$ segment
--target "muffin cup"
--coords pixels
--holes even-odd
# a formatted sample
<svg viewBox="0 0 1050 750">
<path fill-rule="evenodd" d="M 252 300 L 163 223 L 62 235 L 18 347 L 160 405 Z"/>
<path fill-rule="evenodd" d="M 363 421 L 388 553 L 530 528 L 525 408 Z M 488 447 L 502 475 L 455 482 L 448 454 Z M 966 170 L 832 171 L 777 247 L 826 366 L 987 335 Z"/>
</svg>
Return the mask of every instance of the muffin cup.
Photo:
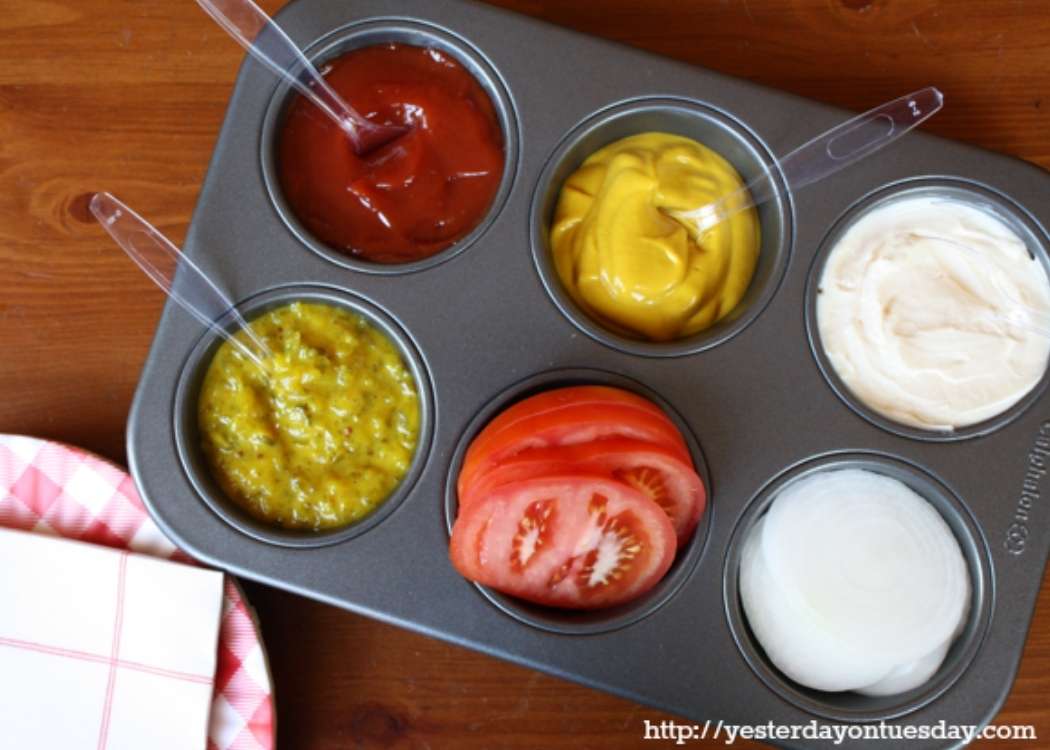
<svg viewBox="0 0 1050 750">
<path fill-rule="evenodd" d="M 652 357 L 673 357 L 697 353 L 726 342 L 755 321 L 775 294 L 789 264 L 794 234 L 791 201 L 778 167 L 768 148 L 747 127 L 723 111 L 692 100 L 669 98 L 646 98 L 624 102 L 599 111 L 576 126 L 557 147 L 543 169 L 532 202 L 529 221 L 531 247 L 536 268 L 547 291 L 557 307 L 578 328 L 596 340 L 621 352 Z M 562 186 L 587 158 L 606 145 L 630 136 L 653 131 L 670 133 L 694 139 L 721 155 L 733 166 L 746 183 L 765 172 L 771 175 L 774 197 L 757 207 L 761 234 L 761 245 L 756 269 L 743 299 L 728 315 L 706 329 L 671 342 L 653 342 L 614 331 L 577 304 L 565 288 L 555 268 L 549 241 L 553 218 Z"/>
<path fill-rule="evenodd" d="M 213 331 L 206 332 L 192 350 L 182 369 L 176 388 L 173 419 L 177 452 L 183 470 L 202 501 L 217 515 L 239 531 L 258 540 L 287 547 L 319 547 L 349 540 L 375 527 L 394 512 L 411 490 L 426 464 L 432 442 L 434 405 L 430 380 L 419 353 L 409 337 L 387 314 L 365 300 L 338 290 L 315 286 L 289 286 L 262 292 L 237 305 L 237 309 L 247 321 L 275 309 L 296 302 L 307 302 L 335 306 L 362 316 L 392 341 L 398 349 L 415 381 L 420 405 L 420 427 L 414 456 L 408 471 L 391 494 L 366 516 L 342 527 L 316 532 L 283 528 L 255 517 L 229 497 L 215 480 L 202 448 L 197 413 L 200 391 L 207 370 L 224 339 Z M 232 332 L 234 325 L 228 316 L 217 324 Z"/>
<path fill-rule="evenodd" d="M 990 624 L 994 596 L 991 561 L 986 542 L 972 515 L 961 500 L 945 485 L 918 466 L 899 458 L 874 453 L 845 452 L 824 455 L 804 461 L 786 470 L 765 485 L 750 502 L 734 529 L 727 552 L 724 573 L 724 590 L 726 614 L 733 637 L 745 660 L 758 677 L 779 697 L 814 715 L 841 722 L 873 722 L 893 719 L 920 709 L 948 690 L 963 674 L 978 653 Z M 960 546 L 972 587 L 970 606 L 963 631 L 952 644 L 944 661 L 934 675 L 924 685 L 898 695 L 871 697 L 852 692 L 830 693 L 803 687 L 782 674 L 769 660 L 749 626 L 740 600 L 739 577 L 742 549 L 750 531 L 764 515 L 777 495 L 794 482 L 817 473 L 841 469 L 862 469 L 899 480 L 929 502 L 949 526 Z"/>
<path fill-rule="evenodd" d="M 666 575 L 651 589 L 633 601 L 600 610 L 571 610 L 537 605 L 502 593 L 481 584 L 472 584 L 492 605 L 516 620 L 545 631 L 569 635 L 597 634 L 620 629 L 648 617 L 673 597 L 693 573 L 703 555 L 711 526 L 714 509 L 710 476 L 699 445 L 683 419 L 664 399 L 634 380 L 605 371 L 585 369 L 568 369 L 550 371 L 530 377 L 508 388 L 486 404 L 467 426 L 458 443 L 452 458 L 445 488 L 445 518 L 447 531 L 450 536 L 458 512 L 457 481 L 467 449 L 476 436 L 489 422 L 512 404 L 541 392 L 561 387 L 585 385 L 605 385 L 624 389 L 645 397 L 662 408 L 679 430 L 685 440 L 695 468 L 707 490 L 707 506 L 688 544 L 677 551 L 675 560 Z"/>
<path fill-rule="evenodd" d="M 409 273 L 433 268 L 464 251 L 478 240 L 495 221 L 505 204 L 512 189 L 518 163 L 519 141 L 517 120 L 512 101 L 501 76 L 491 63 L 467 41 L 447 30 L 422 21 L 398 20 L 373 20 L 349 25 L 335 30 L 307 46 L 303 52 L 318 69 L 326 62 L 353 50 L 380 44 L 395 43 L 437 49 L 456 59 L 477 80 L 492 102 L 501 128 L 504 150 L 504 167 L 499 186 L 485 215 L 469 234 L 446 249 L 416 261 L 394 264 L 379 263 L 355 257 L 323 242 L 306 229 L 283 194 L 278 174 L 277 153 L 278 139 L 290 105 L 298 95 L 285 81 L 277 87 L 264 116 L 261 141 L 261 159 L 263 178 L 267 192 L 279 216 L 295 237 L 315 253 L 337 265 L 357 271 L 388 275 Z"/>
<path fill-rule="evenodd" d="M 1049 240 L 1041 227 L 1023 208 L 1001 193 L 970 181 L 943 177 L 911 179 L 885 186 L 866 196 L 851 207 L 833 224 L 815 256 L 808 275 L 805 293 L 805 322 L 810 349 L 825 380 L 838 397 L 855 413 L 884 430 L 903 437 L 926 441 L 958 441 L 990 434 L 1013 422 L 1039 399 L 1050 382 L 1050 365 L 1038 384 L 1015 404 L 992 418 L 951 430 L 931 430 L 900 423 L 880 413 L 857 398 L 838 375 L 824 349 L 817 319 L 817 300 L 826 264 L 836 245 L 859 220 L 870 212 L 897 201 L 923 197 L 938 198 L 964 203 L 991 215 L 1015 231 L 1025 243 L 1031 257 L 1038 260 L 1050 278 Z"/>
</svg>

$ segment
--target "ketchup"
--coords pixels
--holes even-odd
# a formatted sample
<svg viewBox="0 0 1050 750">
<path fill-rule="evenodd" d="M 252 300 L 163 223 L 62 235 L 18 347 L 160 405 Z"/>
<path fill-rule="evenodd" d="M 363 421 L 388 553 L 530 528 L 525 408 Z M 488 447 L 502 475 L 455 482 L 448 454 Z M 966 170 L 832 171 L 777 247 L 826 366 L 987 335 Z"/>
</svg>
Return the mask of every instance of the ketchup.
<svg viewBox="0 0 1050 750">
<path fill-rule="evenodd" d="M 408 133 L 359 158 L 344 133 L 311 103 L 298 95 L 290 107 L 278 141 L 278 168 L 281 187 L 297 218 L 316 238 L 335 249 L 374 262 L 391 264 L 417 261 L 447 248 L 470 233 L 486 215 L 500 182 L 505 160 L 501 128 L 492 102 L 475 78 L 457 61 L 440 50 L 399 44 L 382 44 L 354 50 L 330 62 L 322 71 L 327 81 L 352 107 L 373 122 L 408 125 Z"/>
</svg>

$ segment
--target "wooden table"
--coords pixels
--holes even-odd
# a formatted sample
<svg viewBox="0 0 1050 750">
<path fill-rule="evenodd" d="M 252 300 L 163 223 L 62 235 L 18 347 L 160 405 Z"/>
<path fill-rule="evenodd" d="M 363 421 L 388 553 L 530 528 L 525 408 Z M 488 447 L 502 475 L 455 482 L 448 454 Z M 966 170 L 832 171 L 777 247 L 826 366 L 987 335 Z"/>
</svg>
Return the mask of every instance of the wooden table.
<svg viewBox="0 0 1050 750">
<path fill-rule="evenodd" d="M 184 236 L 243 52 L 189 0 L 6 0 L 0 19 L 0 392 L 0 430 L 69 441 L 122 462 L 126 414 L 164 297 L 105 237 L 86 212 L 89 194 L 103 188 L 121 196 L 176 240 Z M 930 83 L 942 87 L 948 104 L 927 130 L 1050 166 L 1050 16 L 1046 2 L 962 0 L 493 0 L 494 4 L 858 111 Z M 642 743 L 642 721 L 670 719 L 662 713 L 264 587 L 250 584 L 247 592 L 261 615 L 277 688 L 281 748 L 602 748 L 671 747 L 671 742 Z M 1044 748 L 1050 745 L 1050 590 L 1045 584 L 1018 680 L 997 723 L 1035 724 Z M 996 742 L 996 748 L 1033 747 L 1033 742 Z M 263 0 L 266 10 L 276 11 L 283 0 Z"/>
</svg>

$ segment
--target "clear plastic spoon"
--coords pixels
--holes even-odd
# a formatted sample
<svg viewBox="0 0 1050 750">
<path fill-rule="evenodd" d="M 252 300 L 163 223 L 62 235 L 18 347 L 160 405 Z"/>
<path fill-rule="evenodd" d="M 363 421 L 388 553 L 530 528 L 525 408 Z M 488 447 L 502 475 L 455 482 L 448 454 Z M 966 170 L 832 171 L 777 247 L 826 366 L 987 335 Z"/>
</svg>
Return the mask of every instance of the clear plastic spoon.
<svg viewBox="0 0 1050 750">
<path fill-rule="evenodd" d="M 363 155 L 406 133 L 409 128 L 398 125 L 384 125 L 371 122 L 356 111 L 335 91 L 283 30 L 261 9 L 251 0 L 197 0 L 198 4 L 226 31 L 252 55 L 280 76 L 337 123 L 347 136 L 356 154 Z"/>
<path fill-rule="evenodd" d="M 96 193 L 89 203 L 90 211 L 113 239 L 136 264 L 166 293 L 207 327 L 222 336 L 265 373 L 269 373 L 268 361 L 271 355 L 268 347 L 252 330 L 230 300 L 209 277 L 160 232 L 131 209 L 109 193 Z M 221 319 L 232 321 L 235 329 L 244 333 L 244 341 L 217 323 Z"/>
<path fill-rule="evenodd" d="M 818 136 L 779 159 L 778 164 L 788 189 L 794 191 L 828 176 L 892 143 L 941 109 L 943 105 L 943 95 L 937 88 L 928 87 L 882 105 L 850 120 Z M 764 172 L 739 189 L 710 203 L 688 211 L 667 211 L 671 215 L 688 226 L 697 236 L 741 211 L 768 201 L 777 195 L 777 186 L 772 172 Z"/>
</svg>

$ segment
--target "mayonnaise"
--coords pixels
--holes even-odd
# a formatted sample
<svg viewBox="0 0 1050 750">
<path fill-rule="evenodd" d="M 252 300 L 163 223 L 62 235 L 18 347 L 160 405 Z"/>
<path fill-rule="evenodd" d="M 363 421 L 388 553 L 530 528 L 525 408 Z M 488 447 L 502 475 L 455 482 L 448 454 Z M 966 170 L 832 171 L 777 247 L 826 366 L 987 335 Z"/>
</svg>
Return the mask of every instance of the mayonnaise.
<svg viewBox="0 0 1050 750">
<path fill-rule="evenodd" d="M 551 233 L 553 259 L 561 281 L 577 303 L 600 322 L 627 334 L 664 342 L 703 330 L 730 313 L 739 303 L 750 283 L 759 253 L 759 223 L 754 207 L 740 212 L 695 238 L 688 227 L 665 212 L 698 208 L 740 188 L 744 183 L 728 161 L 694 140 L 666 133 L 646 133 L 619 140 L 592 154 L 562 187 Z"/>
<path fill-rule="evenodd" d="M 952 430 L 996 417 L 1023 398 L 1042 379 L 1050 353 L 1050 336 L 1043 332 L 1050 322 L 1050 282 L 1041 263 L 1031 257 L 1022 238 L 989 212 L 957 200 L 924 196 L 894 200 L 865 214 L 850 227 L 831 250 L 820 281 L 816 312 L 821 343 L 835 372 L 856 398 L 878 413 L 899 423 L 930 430 Z"/>
</svg>

